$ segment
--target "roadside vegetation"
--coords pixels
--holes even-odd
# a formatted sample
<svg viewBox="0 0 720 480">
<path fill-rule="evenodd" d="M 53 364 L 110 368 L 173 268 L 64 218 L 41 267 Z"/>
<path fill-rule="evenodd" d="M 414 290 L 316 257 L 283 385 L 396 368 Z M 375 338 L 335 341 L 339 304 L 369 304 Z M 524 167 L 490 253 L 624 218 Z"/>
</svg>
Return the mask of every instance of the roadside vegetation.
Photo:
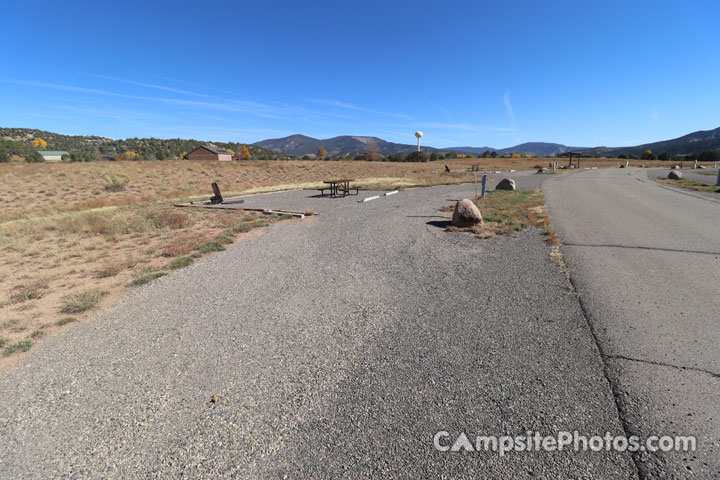
<svg viewBox="0 0 720 480">
<path fill-rule="evenodd" d="M 468 228 L 446 227 L 450 231 L 470 232 L 482 238 L 491 238 L 501 235 L 513 235 L 531 226 L 535 227 L 545 236 L 545 240 L 550 247 L 550 260 L 557 265 L 559 271 L 565 276 L 565 286 L 571 295 L 577 295 L 575 288 L 570 279 L 570 271 L 564 260 L 557 235 L 552 227 L 548 216 L 543 194 L 540 190 L 525 191 L 521 190 L 507 191 L 495 190 L 486 193 L 485 199 L 477 197 L 470 200 L 479 208 L 483 217 L 483 223 Z M 445 212 L 452 213 L 455 205 L 450 205 L 443 208 Z"/>
<path fill-rule="evenodd" d="M 557 245 L 558 241 L 549 221 L 543 195 L 539 189 L 530 191 L 518 190 L 511 191 L 495 190 L 486 193 L 485 198 L 477 197 L 470 200 L 481 210 L 484 222 L 467 228 L 460 228 L 452 226 L 446 227 L 451 231 L 469 231 L 483 238 L 490 238 L 500 235 L 515 234 L 530 226 L 534 226 L 542 232 L 546 237 L 548 244 Z M 444 211 L 452 213 L 455 205 L 446 206 Z"/>
<path fill-rule="evenodd" d="M 720 187 L 714 185 L 710 185 L 702 183 L 687 179 L 662 179 L 662 178 L 657 181 L 664 184 L 665 184 L 701 192 L 720 193 Z"/>
</svg>

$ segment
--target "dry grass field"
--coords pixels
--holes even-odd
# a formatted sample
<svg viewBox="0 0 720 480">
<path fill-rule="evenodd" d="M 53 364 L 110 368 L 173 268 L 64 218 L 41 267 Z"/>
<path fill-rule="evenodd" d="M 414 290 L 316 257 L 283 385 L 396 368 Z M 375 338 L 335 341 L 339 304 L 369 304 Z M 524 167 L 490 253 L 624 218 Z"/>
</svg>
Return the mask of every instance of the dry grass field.
<svg viewBox="0 0 720 480">
<path fill-rule="evenodd" d="M 332 177 L 356 178 L 363 186 L 384 188 L 452 183 L 467 181 L 467 177 L 444 173 L 444 165 L 448 165 L 453 171 L 466 169 L 475 164 L 486 170 L 529 169 L 539 166 L 546 166 L 553 160 L 537 158 L 517 159 L 457 159 L 423 163 L 401 163 L 350 161 L 332 162 L 310 161 L 250 161 L 226 163 L 214 162 L 167 161 L 157 162 L 109 162 L 38 164 L 14 163 L 0 164 L 0 197 L 3 207 L 0 211 L 0 222 L 35 216 L 45 216 L 60 212 L 82 211 L 98 207 L 138 205 L 156 201 L 209 196 L 209 184 L 216 180 L 226 194 L 250 193 L 276 189 L 311 188 Z M 583 159 L 582 166 L 616 167 L 625 161 L 614 159 Z M 630 165 L 668 166 L 668 162 L 657 162 L 633 160 Z M 108 181 L 114 179 L 127 182 L 124 188 L 113 191 Z M 559 163 L 566 164 L 568 159 L 558 159 Z"/>
<path fill-rule="evenodd" d="M 219 250 L 255 227 L 282 219 L 242 211 L 209 211 L 202 209 L 179 209 L 172 206 L 176 202 L 210 197 L 210 182 L 217 181 L 226 197 L 236 194 L 299 188 L 313 188 L 329 178 L 354 178 L 359 185 L 372 188 L 397 188 L 467 182 L 471 177 L 456 172 L 477 165 L 486 170 L 526 169 L 549 164 L 549 159 L 457 159 L 418 164 L 353 161 L 330 162 L 312 161 L 252 161 L 225 163 L 202 163 L 186 161 L 144 162 L 108 162 L 37 164 L 16 163 L 0 164 L 0 365 L 1 371 L 35 346 L 118 299 L 128 289 L 191 263 L 202 255 Z M 619 166 L 619 160 L 583 160 L 583 166 Z M 453 172 L 444 172 L 447 164 Z"/>
</svg>

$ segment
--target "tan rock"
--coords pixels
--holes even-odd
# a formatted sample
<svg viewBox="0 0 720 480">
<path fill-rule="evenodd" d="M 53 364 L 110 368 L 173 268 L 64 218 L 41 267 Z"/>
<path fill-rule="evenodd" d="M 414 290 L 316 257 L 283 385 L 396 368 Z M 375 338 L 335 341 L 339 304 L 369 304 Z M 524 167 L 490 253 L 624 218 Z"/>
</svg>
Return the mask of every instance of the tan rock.
<svg viewBox="0 0 720 480">
<path fill-rule="evenodd" d="M 462 228 L 469 227 L 483 222 L 482 214 L 475 204 L 470 199 L 464 199 L 456 203 L 452 218 L 451 225 Z"/>
</svg>

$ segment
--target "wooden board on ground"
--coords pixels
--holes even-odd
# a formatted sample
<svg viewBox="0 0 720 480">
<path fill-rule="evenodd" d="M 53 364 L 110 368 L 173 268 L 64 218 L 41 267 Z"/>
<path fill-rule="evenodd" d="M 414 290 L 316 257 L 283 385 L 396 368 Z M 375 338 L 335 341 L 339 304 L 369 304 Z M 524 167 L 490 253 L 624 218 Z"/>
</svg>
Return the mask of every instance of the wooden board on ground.
<svg viewBox="0 0 720 480">
<path fill-rule="evenodd" d="M 269 215 L 290 215 L 299 218 L 304 218 L 306 214 L 303 212 L 299 212 L 284 210 L 279 210 L 256 208 L 247 208 L 243 207 L 243 201 L 239 201 L 238 199 L 230 199 L 223 202 L 225 203 L 213 204 L 208 201 L 200 201 L 175 204 L 176 207 L 192 207 L 212 209 L 229 210 L 254 211 Z"/>
</svg>

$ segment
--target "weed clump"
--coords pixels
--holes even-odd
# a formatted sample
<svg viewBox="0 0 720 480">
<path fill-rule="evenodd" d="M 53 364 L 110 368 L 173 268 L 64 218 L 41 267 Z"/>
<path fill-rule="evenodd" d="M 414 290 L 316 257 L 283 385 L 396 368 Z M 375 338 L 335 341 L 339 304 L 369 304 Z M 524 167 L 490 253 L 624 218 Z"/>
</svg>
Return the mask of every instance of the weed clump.
<svg viewBox="0 0 720 480">
<path fill-rule="evenodd" d="M 111 192 L 117 192 L 125 190 L 126 187 L 129 182 L 129 178 L 125 176 L 121 175 L 112 175 L 106 174 L 101 177 L 105 184 L 104 189 Z"/>
<path fill-rule="evenodd" d="M 192 264 L 194 260 L 192 257 L 180 257 L 173 260 L 168 264 L 168 268 L 172 270 L 181 268 L 186 267 Z"/>
<path fill-rule="evenodd" d="M 224 251 L 226 248 L 216 241 L 211 241 L 203 244 L 198 248 L 200 252 L 205 253 Z"/>
<path fill-rule="evenodd" d="M 107 292 L 97 289 L 92 289 L 83 292 L 67 295 L 61 298 L 61 302 L 60 313 L 81 313 L 96 308 L 100 301 L 107 293 Z"/>
<path fill-rule="evenodd" d="M 49 289 L 49 283 L 47 279 L 41 278 L 30 282 L 18 285 L 14 287 L 10 296 L 10 302 L 14 304 L 24 302 L 30 300 L 34 300 L 42 298 Z"/>
<path fill-rule="evenodd" d="M 27 352 L 32 346 L 32 340 L 23 340 L 5 347 L 3 351 L 3 356 L 7 357 L 8 356 L 18 351 L 23 352 Z"/>
<path fill-rule="evenodd" d="M 150 273 L 144 274 L 136 278 L 131 282 L 131 286 L 138 286 L 146 284 L 150 282 L 167 274 L 167 272 L 154 272 Z"/>
</svg>

